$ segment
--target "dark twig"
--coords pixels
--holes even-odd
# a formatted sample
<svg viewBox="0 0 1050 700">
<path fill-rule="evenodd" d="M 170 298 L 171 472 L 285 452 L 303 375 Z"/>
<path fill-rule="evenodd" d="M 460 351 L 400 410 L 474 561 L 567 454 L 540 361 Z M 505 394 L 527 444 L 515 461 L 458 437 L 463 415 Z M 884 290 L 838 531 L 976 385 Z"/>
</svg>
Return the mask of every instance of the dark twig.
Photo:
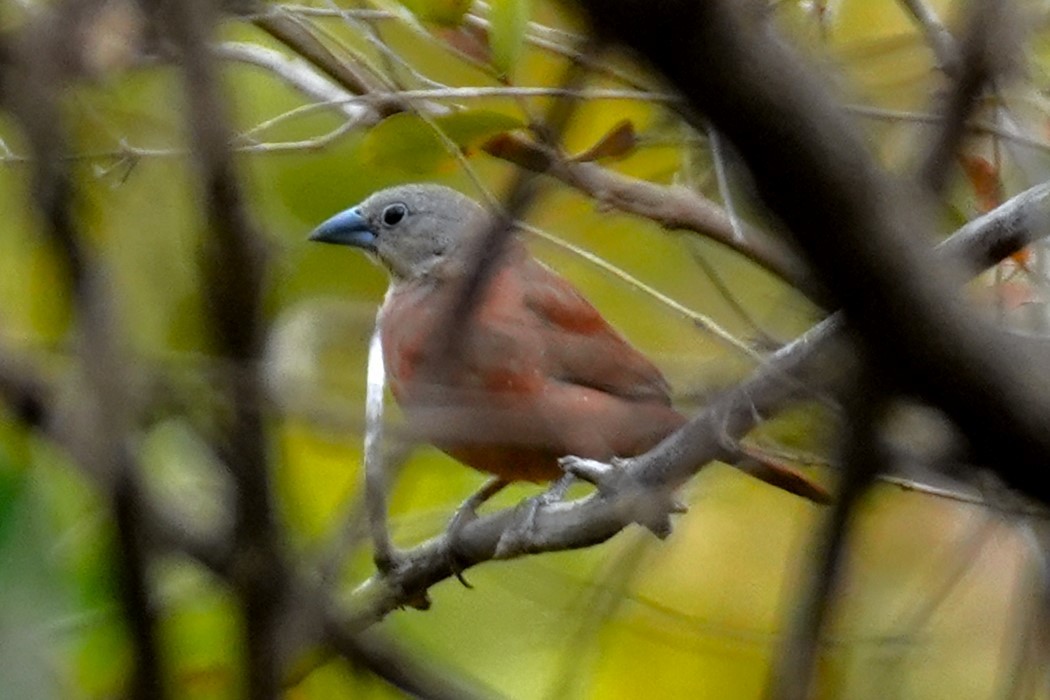
<svg viewBox="0 0 1050 700">
<path fill-rule="evenodd" d="M 821 637 L 826 627 L 832 602 L 846 563 L 848 529 L 860 500 L 882 467 L 880 440 L 881 421 L 886 405 L 886 398 L 878 388 L 874 377 L 869 375 L 856 382 L 844 392 L 846 396 L 847 428 L 841 437 L 842 455 L 842 478 L 821 537 L 808 584 L 803 586 L 802 600 L 793 612 L 794 616 L 787 633 L 783 635 L 767 694 L 773 700 L 806 700 L 814 695 L 813 683 Z"/>
<path fill-rule="evenodd" d="M 44 12 L 21 31 L 17 52 L 7 57 L 2 80 L 4 99 L 26 134 L 33 157 L 33 199 L 44 223 L 43 230 L 58 251 L 72 291 L 77 323 L 78 376 L 84 387 L 85 400 L 75 408 L 78 428 L 70 437 L 79 459 L 109 494 L 117 532 L 118 568 L 122 606 L 131 634 L 134 663 L 128 697 L 140 699 L 164 697 L 155 634 L 156 616 L 150 601 L 146 556 L 142 546 L 141 503 L 137 469 L 126 444 L 130 405 L 126 381 L 117 350 L 109 296 L 102 272 L 86 247 L 75 215 L 76 187 L 69 161 L 65 159 L 67 141 L 60 106 L 61 93 L 70 78 L 81 70 L 76 38 L 82 21 L 86 21 L 95 8 L 94 3 L 82 0 L 67 3 L 54 12 Z M 28 419 L 39 420 L 51 409 L 45 405 L 46 392 L 38 378 L 28 375 L 6 378 L 4 390 L 21 392 L 20 410 Z"/>
<path fill-rule="evenodd" d="M 503 198 L 503 206 L 493 214 L 493 221 L 475 253 L 476 257 L 471 273 L 465 280 L 456 303 L 452 307 L 447 337 L 439 339 L 439 346 L 448 354 L 458 349 L 463 329 L 470 320 L 503 253 L 506 244 L 515 233 L 513 222 L 522 217 L 536 195 L 535 173 L 523 169 L 518 171 Z M 531 127 L 552 148 L 557 144 L 575 109 L 576 100 L 567 98 L 554 100 L 541 121 Z M 571 95 L 579 90 L 586 78 L 586 72 L 581 63 L 574 62 L 569 65 L 559 87 Z M 592 50 L 581 50 L 580 55 L 589 55 Z"/>
<path fill-rule="evenodd" d="M 979 97 L 992 80 L 1002 75 L 1011 60 L 1011 51 L 1022 45 L 1008 34 L 1014 27 L 1012 3 L 1002 0 L 974 0 L 970 5 L 970 11 L 965 32 L 960 45 L 959 59 L 953 75 L 954 80 L 947 99 L 940 125 L 920 165 L 918 179 L 933 194 L 939 194 L 945 187 L 960 144 L 967 132 L 967 123 L 979 105 Z"/>
<path fill-rule="evenodd" d="M 265 400 L 257 370 L 262 349 L 263 327 L 260 307 L 265 266 L 261 246 L 262 240 L 248 214 L 229 153 L 230 131 L 212 58 L 207 48 L 208 35 L 215 19 L 210 1 L 204 0 L 183 3 L 172 0 L 163 4 L 158 24 L 174 41 L 185 75 L 185 90 L 190 136 L 201 182 L 201 191 L 210 231 L 203 241 L 203 269 L 206 307 L 216 348 L 222 356 L 250 370 L 230 379 L 223 388 L 233 413 L 220 430 L 216 451 L 231 471 L 236 486 L 234 583 L 240 596 L 245 632 L 249 697 L 261 699 L 278 697 L 281 662 L 279 651 L 281 614 L 288 590 L 288 571 L 281 555 L 269 483 L 266 436 L 261 413 Z"/>
<path fill-rule="evenodd" d="M 442 673 L 440 669 L 430 668 L 388 642 L 374 635 L 350 635 L 333 620 L 329 620 L 324 626 L 324 639 L 327 645 L 352 664 L 370 670 L 399 690 L 413 697 L 431 700 L 467 700 L 485 698 L 492 698 L 498 696 L 490 689 L 483 689 Z"/>
<path fill-rule="evenodd" d="M 136 652 L 136 662 L 128 692 L 128 697 L 143 700 L 157 699 L 163 696 L 163 687 L 159 673 L 160 659 L 154 636 L 156 617 L 150 595 L 147 571 L 147 558 L 143 544 L 144 520 L 142 510 L 145 499 L 136 479 L 131 476 L 135 471 L 130 457 L 125 457 L 126 464 L 118 472 L 117 480 L 113 487 L 112 497 L 118 544 L 123 563 L 118 572 L 120 589 L 125 603 L 126 619 Z"/>
<path fill-rule="evenodd" d="M 14 414 L 25 425 L 34 427 L 46 424 L 49 420 L 50 405 L 52 392 L 51 388 L 38 368 L 29 362 L 26 358 L 18 357 L 7 348 L 0 348 L 0 400 L 7 404 Z"/>
</svg>

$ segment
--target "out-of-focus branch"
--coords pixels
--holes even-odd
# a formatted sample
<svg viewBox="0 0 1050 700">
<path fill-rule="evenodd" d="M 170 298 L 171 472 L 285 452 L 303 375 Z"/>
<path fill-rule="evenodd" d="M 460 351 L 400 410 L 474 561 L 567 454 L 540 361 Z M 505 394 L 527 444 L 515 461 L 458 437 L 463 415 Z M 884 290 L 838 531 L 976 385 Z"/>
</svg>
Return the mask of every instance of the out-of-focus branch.
<svg viewBox="0 0 1050 700">
<path fill-rule="evenodd" d="M 234 526 L 233 582 L 240 599 L 243 620 L 249 698 L 276 698 L 280 693 L 282 614 L 287 603 L 289 573 L 280 549 L 270 487 L 267 439 L 262 413 L 265 402 L 259 370 L 263 338 L 261 303 L 265 272 L 262 238 L 247 210 L 229 151 L 231 134 L 211 52 L 206 49 L 215 17 L 209 0 L 182 2 L 164 2 L 154 16 L 158 28 L 172 39 L 185 76 L 185 96 L 191 143 L 201 184 L 202 205 L 210 228 L 203 241 L 202 263 L 206 311 L 216 351 L 243 370 L 227 379 L 223 388 L 232 409 L 228 420 L 219 426 L 216 451 L 232 473 L 237 493 Z"/>
<path fill-rule="evenodd" d="M 766 695 L 772 700 L 805 700 L 813 696 L 814 672 L 820 645 L 836 590 L 844 576 L 849 530 L 857 506 L 875 477 L 883 468 L 883 453 L 880 432 L 888 401 L 869 367 L 862 367 L 844 394 L 847 426 L 840 438 L 841 481 L 836 497 L 824 524 L 808 582 L 804 585 L 800 603 L 796 608 L 787 633 L 783 636 Z"/>
<path fill-rule="evenodd" d="M 399 100 L 385 95 L 386 89 L 382 80 L 366 71 L 363 67 L 342 61 L 333 53 L 302 23 L 290 15 L 265 14 L 252 20 L 255 25 L 314 65 L 322 72 L 353 94 L 375 96 L 374 108 L 383 116 L 406 110 L 407 106 Z"/>
<path fill-rule="evenodd" d="M 144 699 L 164 696 L 155 633 L 156 615 L 151 601 L 146 558 L 142 540 L 142 497 L 137 466 L 127 443 L 131 404 L 124 367 L 120 359 L 105 272 L 89 250 L 75 214 L 77 191 L 69 161 L 65 158 L 67 137 L 60 108 L 62 93 L 71 77 L 82 70 L 77 38 L 98 5 L 88 0 L 74 0 L 53 11 L 44 11 L 21 30 L 2 74 L 3 100 L 23 130 L 32 155 L 33 169 L 32 196 L 46 236 L 58 252 L 71 288 L 76 321 L 77 381 L 82 384 L 82 400 L 70 409 L 75 426 L 68 432 L 74 451 L 108 496 L 117 531 L 118 575 L 121 603 L 133 644 L 134 666 L 128 689 L 129 697 Z M 24 391 L 21 404 L 31 406 L 28 417 L 39 420 L 49 409 L 40 379 L 26 371 L 21 377 L 5 377 L 5 389 Z"/>
<path fill-rule="evenodd" d="M 944 25 L 933 9 L 926 0 L 899 0 L 900 3 L 916 21 L 923 32 L 937 60 L 938 66 L 944 73 L 950 76 L 954 76 L 959 58 L 956 43 L 951 33 Z"/>
<path fill-rule="evenodd" d="M 23 424 L 33 427 L 45 424 L 49 418 L 52 390 L 37 367 L 33 366 L 26 358 L 17 356 L 7 348 L 0 348 L 0 400 L 7 404 L 14 414 Z"/>
<path fill-rule="evenodd" d="M 224 42 L 215 47 L 219 57 L 259 67 L 271 73 L 312 100 L 324 103 L 333 103 L 355 127 L 374 124 L 381 119 L 381 115 L 369 105 L 344 100 L 348 94 L 345 90 L 323 77 L 301 59 L 287 56 L 275 50 L 255 44 L 243 42 Z"/>
<path fill-rule="evenodd" d="M 920 165 L 919 180 L 933 195 L 943 191 L 956 158 L 958 148 L 967 130 L 967 122 L 979 105 L 978 98 L 994 78 L 1004 75 L 1013 59 L 1013 50 L 1022 44 L 1012 35 L 1017 29 L 1012 3 L 999 0 L 974 0 L 971 5 L 965 33 L 959 45 L 959 59 L 952 74 L 954 79 L 935 138 Z"/>
</svg>

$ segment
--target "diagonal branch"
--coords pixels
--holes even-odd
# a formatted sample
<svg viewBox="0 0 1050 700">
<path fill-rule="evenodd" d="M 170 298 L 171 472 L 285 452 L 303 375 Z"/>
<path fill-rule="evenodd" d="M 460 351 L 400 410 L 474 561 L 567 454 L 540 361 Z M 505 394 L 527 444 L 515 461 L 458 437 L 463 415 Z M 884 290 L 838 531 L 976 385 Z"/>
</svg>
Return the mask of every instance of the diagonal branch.
<svg viewBox="0 0 1050 700">
<path fill-rule="evenodd" d="M 668 229 L 692 231 L 727 246 L 790 284 L 818 302 L 825 294 L 817 287 L 803 262 L 781 241 L 753 227 L 742 226 L 744 236 L 737 236 L 726 210 L 687 187 L 676 185 L 664 186 L 617 173 L 594 163 L 570 160 L 553 148 L 518 135 L 506 134 L 492 139 L 484 145 L 487 153 L 524 168 L 553 177 L 591 197 L 599 204 L 649 219 Z"/>
</svg>

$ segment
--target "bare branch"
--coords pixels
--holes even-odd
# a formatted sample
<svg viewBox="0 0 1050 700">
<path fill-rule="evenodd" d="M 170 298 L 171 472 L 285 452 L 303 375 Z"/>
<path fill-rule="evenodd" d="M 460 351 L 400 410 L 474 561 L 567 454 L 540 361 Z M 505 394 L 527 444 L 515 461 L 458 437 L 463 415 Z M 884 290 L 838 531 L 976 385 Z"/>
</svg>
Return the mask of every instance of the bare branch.
<svg viewBox="0 0 1050 700">
<path fill-rule="evenodd" d="M 954 76 L 959 62 L 958 49 L 954 38 L 948 29 L 942 23 L 936 13 L 926 0 L 899 0 L 900 4 L 904 7 L 915 20 L 926 36 L 927 41 L 933 51 L 940 69 L 950 76 Z"/>
<path fill-rule="evenodd" d="M 843 575 L 849 530 L 856 508 L 877 474 L 882 470 L 882 450 L 880 444 L 880 427 L 887 405 L 887 397 L 879 388 L 868 367 L 859 370 L 862 376 L 845 391 L 848 427 L 841 436 L 841 484 L 823 527 L 809 581 L 804 585 L 800 603 L 794 611 L 794 619 L 787 623 L 788 632 L 782 638 L 770 681 L 767 687 L 767 697 L 773 700 L 806 700 L 814 695 L 813 683 L 818 651 L 836 590 Z"/>
<path fill-rule="evenodd" d="M 286 45 L 350 92 L 361 95 L 375 95 L 375 102 L 373 106 L 382 116 L 405 110 L 405 105 L 398 100 L 384 97 L 385 88 L 382 80 L 370 74 L 359 66 L 342 61 L 317 39 L 311 31 L 300 21 L 289 15 L 285 16 L 269 14 L 253 19 L 254 24 L 277 40 Z"/>
<path fill-rule="evenodd" d="M 217 349 L 223 356 L 250 370 L 228 380 L 224 389 L 234 413 L 221 431 L 216 451 L 231 470 L 237 489 L 234 535 L 235 557 L 232 570 L 242 605 L 250 698 L 276 698 L 279 693 L 281 616 L 288 592 L 288 572 L 280 551 L 269 483 L 266 436 L 262 420 L 263 393 L 257 365 L 262 353 L 263 326 L 260 306 L 265 267 L 260 238 L 248 215 L 228 150 L 229 136 L 225 108 L 206 41 L 214 19 L 209 1 L 186 2 L 166 2 L 158 15 L 158 24 L 173 38 L 185 75 L 185 90 L 191 139 L 202 184 L 203 203 L 211 229 L 204 241 L 203 267 L 206 305 Z"/>
<path fill-rule="evenodd" d="M 367 104 L 361 104 L 363 98 L 349 99 L 346 91 L 320 75 L 303 60 L 285 55 L 277 51 L 255 44 L 240 42 L 223 42 L 216 49 L 217 55 L 222 58 L 260 67 L 275 75 L 285 83 L 314 101 L 336 106 L 346 117 L 357 125 L 370 125 L 378 122 L 381 117 L 377 111 Z"/>
<path fill-rule="evenodd" d="M 124 368 L 118 352 L 105 273 L 84 243 L 84 236 L 74 214 L 78 189 L 65 155 L 67 139 L 60 108 L 61 93 L 70 77 L 82 69 L 78 55 L 71 56 L 81 21 L 90 16 L 94 6 L 91 2 L 68 2 L 53 13 L 43 13 L 21 31 L 17 54 L 11 56 L 2 79 L 5 100 L 27 136 L 33 160 L 33 201 L 44 222 L 44 231 L 59 252 L 72 291 L 77 323 L 78 379 L 84 384 L 84 400 L 73 408 L 75 428 L 70 436 L 75 453 L 111 499 L 111 508 L 117 531 L 118 565 L 121 601 L 133 642 L 134 666 L 128 691 L 131 698 L 158 698 L 164 694 L 155 635 L 156 617 L 150 598 L 146 556 L 141 543 L 141 499 L 137 468 L 127 443 L 131 404 Z M 26 417 L 38 421 L 51 410 L 41 379 L 22 368 L 23 374 L 3 377 L 4 391 L 12 392 Z"/>
<path fill-rule="evenodd" d="M 489 141 L 484 148 L 491 154 L 530 170 L 551 176 L 594 198 L 600 204 L 650 219 L 669 229 L 678 229 L 696 232 L 729 247 L 769 271 L 788 282 L 814 299 L 824 298 L 804 265 L 785 244 L 765 233 L 746 226 L 741 226 L 743 237 L 737 236 L 730 218 L 722 208 L 688 188 L 676 185 L 664 186 L 620 174 L 592 163 L 571 161 L 553 149 L 522 137 L 508 134 Z"/>
<path fill-rule="evenodd" d="M 954 79 L 938 132 L 920 165 L 919 180 L 934 194 L 941 192 L 944 188 L 959 146 L 966 132 L 966 123 L 977 107 L 980 95 L 993 79 L 1002 77 L 1005 66 L 1011 62 L 1010 52 L 1021 45 L 1009 35 L 1014 24 L 1011 3 L 998 0 L 973 0 L 954 75 Z"/>
</svg>

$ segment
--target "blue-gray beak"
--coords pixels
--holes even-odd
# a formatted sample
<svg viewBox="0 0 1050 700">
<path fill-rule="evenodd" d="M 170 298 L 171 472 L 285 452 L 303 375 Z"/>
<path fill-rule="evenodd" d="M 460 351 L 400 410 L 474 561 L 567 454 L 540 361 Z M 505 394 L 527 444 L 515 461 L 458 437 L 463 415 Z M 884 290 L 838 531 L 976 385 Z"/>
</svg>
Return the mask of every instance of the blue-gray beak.
<svg viewBox="0 0 1050 700">
<path fill-rule="evenodd" d="M 342 212 L 330 218 L 318 226 L 309 236 L 309 240 L 320 242 L 353 246 L 372 252 L 376 252 L 376 235 L 371 229 L 367 221 L 361 214 L 360 210 L 355 207 Z"/>
</svg>

